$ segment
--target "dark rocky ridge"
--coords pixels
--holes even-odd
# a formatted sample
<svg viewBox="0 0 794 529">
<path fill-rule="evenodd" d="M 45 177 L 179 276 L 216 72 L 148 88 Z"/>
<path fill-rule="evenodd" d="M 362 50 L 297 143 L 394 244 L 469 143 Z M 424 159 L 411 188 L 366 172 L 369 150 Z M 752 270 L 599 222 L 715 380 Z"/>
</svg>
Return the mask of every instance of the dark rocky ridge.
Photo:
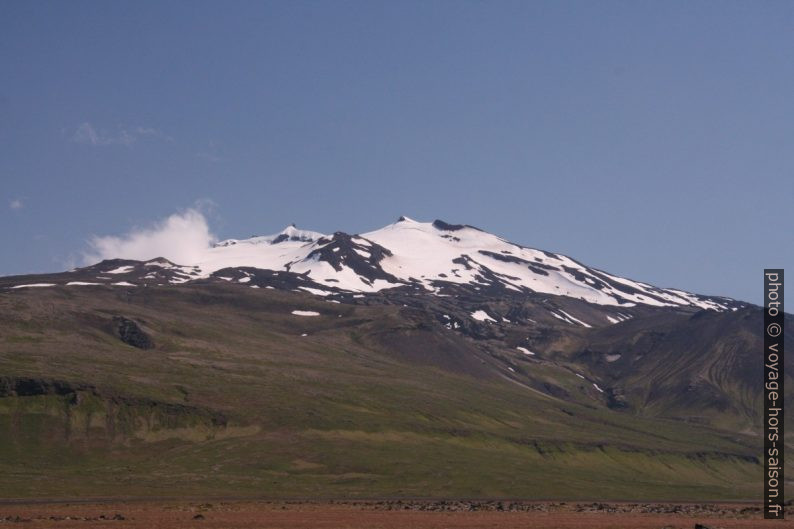
<svg viewBox="0 0 794 529">
<path fill-rule="evenodd" d="M 116 333 L 123 342 L 134 347 L 141 349 L 150 349 L 154 347 L 154 343 L 148 334 L 144 332 L 136 322 L 122 316 L 113 316 L 113 322 Z"/>
<path fill-rule="evenodd" d="M 131 413 L 154 420 L 162 427 L 176 427 L 182 424 L 189 424 L 197 420 L 213 427 L 225 427 L 229 422 L 229 418 L 224 414 L 215 410 L 171 402 L 158 401 L 149 398 L 127 395 L 111 389 L 102 389 L 93 384 L 48 378 L 16 377 L 0 376 L 0 398 L 13 397 L 23 399 L 34 397 L 55 397 L 62 398 L 67 407 L 66 412 L 67 417 L 76 413 L 69 408 L 78 408 L 86 403 L 89 399 L 99 403 L 105 414 L 114 414 L 123 408 L 122 414 Z M 98 407 L 94 404 L 87 405 L 96 412 Z"/>
</svg>

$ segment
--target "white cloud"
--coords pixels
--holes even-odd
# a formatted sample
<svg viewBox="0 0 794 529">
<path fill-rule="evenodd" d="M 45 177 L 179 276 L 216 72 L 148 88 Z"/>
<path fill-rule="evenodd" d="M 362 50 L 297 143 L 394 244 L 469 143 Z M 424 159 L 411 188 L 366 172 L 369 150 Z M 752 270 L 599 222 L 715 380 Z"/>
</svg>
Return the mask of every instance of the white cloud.
<svg viewBox="0 0 794 529">
<path fill-rule="evenodd" d="M 23 208 L 24 204 L 22 200 L 20 199 L 13 199 L 9 204 L 9 208 L 13 210 L 19 210 Z"/>
<path fill-rule="evenodd" d="M 83 255 L 84 264 L 92 264 L 104 259 L 121 258 L 140 260 L 147 260 L 158 257 L 164 257 L 178 264 L 197 262 L 216 239 L 211 232 L 204 214 L 197 208 L 192 208 L 176 213 L 146 228 L 134 228 L 129 232 L 121 236 L 94 236 L 89 240 L 90 250 Z"/>
<path fill-rule="evenodd" d="M 104 131 L 95 129 L 88 121 L 78 126 L 72 138 L 75 142 L 97 146 L 120 144 L 129 146 L 134 143 L 134 139 L 130 134 L 123 130 L 117 135 L 111 135 Z"/>
<path fill-rule="evenodd" d="M 142 138 L 147 138 L 170 142 L 174 139 L 157 129 L 145 127 L 136 127 L 131 129 L 119 128 L 115 134 L 96 128 L 89 122 L 84 122 L 77 127 L 72 136 L 72 140 L 78 143 L 97 146 L 116 145 L 132 146 L 137 141 Z"/>
</svg>

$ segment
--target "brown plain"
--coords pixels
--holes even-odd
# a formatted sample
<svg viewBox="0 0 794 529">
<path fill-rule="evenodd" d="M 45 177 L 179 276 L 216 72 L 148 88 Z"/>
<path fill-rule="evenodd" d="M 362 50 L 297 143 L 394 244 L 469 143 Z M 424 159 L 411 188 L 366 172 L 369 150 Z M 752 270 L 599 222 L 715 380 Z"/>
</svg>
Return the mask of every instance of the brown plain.
<svg viewBox="0 0 794 529">
<path fill-rule="evenodd" d="M 564 529 L 693 529 L 698 523 L 709 528 L 746 529 L 794 527 L 793 522 L 762 520 L 758 504 L 683 504 L 677 507 L 666 504 L 602 504 L 551 502 L 522 503 L 517 510 L 481 510 L 477 511 L 438 509 L 438 503 L 354 502 L 339 502 L 335 503 L 240 501 L 208 503 L 180 501 L 76 503 L 25 503 L 0 505 L 0 527 L 16 527 L 28 529 L 105 529 L 288 529 L 427 529 L 456 528 L 479 529 L 493 528 Z"/>
</svg>

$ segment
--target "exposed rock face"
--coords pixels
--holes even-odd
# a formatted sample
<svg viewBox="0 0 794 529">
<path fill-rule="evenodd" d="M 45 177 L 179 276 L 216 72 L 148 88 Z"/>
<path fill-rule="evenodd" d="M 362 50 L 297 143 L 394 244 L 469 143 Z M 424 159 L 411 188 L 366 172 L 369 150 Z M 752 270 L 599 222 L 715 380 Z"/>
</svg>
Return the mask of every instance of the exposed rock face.
<svg viewBox="0 0 794 529">
<path fill-rule="evenodd" d="M 225 413 L 205 407 L 173 402 L 122 392 L 110 387 L 101 388 L 89 383 L 61 379 L 5 376 L 0 376 L 0 420 L 0 439 L 8 439 L 11 435 L 21 443 L 34 441 L 40 437 L 64 443 L 75 441 L 82 442 L 88 439 L 100 442 L 163 439 L 207 439 L 228 428 L 230 420 Z M 13 410 L 13 426 L 8 420 L 9 410 Z"/>
<path fill-rule="evenodd" d="M 622 388 L 614 387 L 612 388 L 607 388 L 606 391 L 607 402 L 607 406 L 612 409 L 623 409 L 631 407 L 626 399 L 624 390 Z"/>
<path fill-rule="evenodd" d="M 113 322 L 117 336 L 125 343 L 134 347 L 141 349 L 149 349 L 154 348 L 154 342 L 140 327 L 136 322 L 127 318 L 120 316 L 114 316 Z"/>
<path fill-rule="evenodd" d="M 41 378 L 15 377 L 0 377 L 0 398 L 4 397 L 15 396 L 23 397 L 45 395 L 56 395 L 61 396 L 74 394 L 78 391 L 90 391 L 94 388 L 81 384 L 76 384 L 60 380 L 56 380 Z"/>
</svg>

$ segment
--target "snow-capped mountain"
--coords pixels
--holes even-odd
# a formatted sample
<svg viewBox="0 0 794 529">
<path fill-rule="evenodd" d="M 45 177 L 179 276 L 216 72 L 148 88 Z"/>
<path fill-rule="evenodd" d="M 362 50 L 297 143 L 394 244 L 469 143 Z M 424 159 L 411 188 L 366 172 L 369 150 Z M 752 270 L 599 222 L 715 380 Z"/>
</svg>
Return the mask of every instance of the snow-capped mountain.
<svg viewBox="0 0 794 529">
<path fill-rule="evenodd" d="M 209 249 L 201 261 L 194 263 L 203 277 L 227 268 L 247 267 L 290 272 L 305 276 L 321 286 L 353 292 L 373 292 L 404 286 L 418 286 L 438 294 L 451 285 L 467 285 L 474 288 L 507 290 L 569 296 L 602 305 L 632 306 L 639 304 L 658 306 L 693 306 L 706 309 L 727 309 L 727 303 L 677 290 L 659 288 L 592 269 L 566 256 L 524 247 L 468 225 L 451 225 L 439 220 L 424 223 L 401 217 L 397 222 L 375 231 L 353 236 L 339 232 L 329 235 L 288 227 L 279 234 L 242 240 L 226 240 Z"/>
<path fill-rule="evenodd" d="M 566 297 L 604 306 L 690 307 L 699 309 L 728 310 L 741 305 L 727 298 L 702 296 L 675 289 L 667 289 L 613 275 L 584 265 L 566 256 L 522 246 L 468 225 L 453 225 L 441 221 L 419 222 L 402 216 L 397 222 L 371 232 L 355 235 L 338 232 L 328 235 L 291 226 L 276 235 L 226 240 L 207 248 L 196 262 L 176 264 L 161 258 L 146 262 L 113 260 L 71 272 L 91 275 L 65 284 L 109 284 L 121 286 L 183 283 L 202 280 L 224 280 L 254 287 L 297 289 L 323 296 L 345 293 L 361 294 L 409 290 L 444 296 L 462 290 L 492 296 L 514 296 L 540 294 Z M 11 285 L 17 288 L 50 284 L 43 282 Z"/>
</svg>

